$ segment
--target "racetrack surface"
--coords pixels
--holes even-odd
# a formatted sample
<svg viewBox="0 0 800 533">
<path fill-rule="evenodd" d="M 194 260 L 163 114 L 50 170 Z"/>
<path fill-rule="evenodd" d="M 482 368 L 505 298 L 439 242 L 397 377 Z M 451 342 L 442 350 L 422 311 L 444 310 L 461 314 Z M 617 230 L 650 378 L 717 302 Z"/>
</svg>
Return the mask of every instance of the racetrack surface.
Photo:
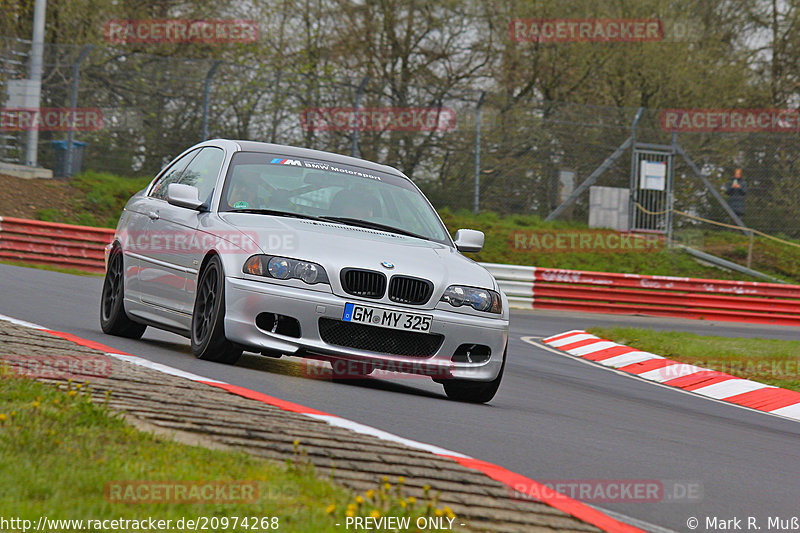
<svg viewBox="0 0 800 533">
<path fill-rule="evenodd" d="M 800 424 L 641 381 L 522 342 L 524 336 L 540 337 L 596 325 L 625 325 L 689 331 L 703 334 L 798 339 L 797 328 L 639 317 L 527 311 L 512 312 L 511 337 L 505 379 L 496 398 L 489 405 L 469 405 L 446 400 L 440 386 L 424 378 L 371 379 L 342 384 L 304 377 L 298 359 L 275 360 L 253 355 L 244 357 L 236 367 L 195 360 L 189 351 L 188 339 L 149 328 L 141 342 L 107 336 L 99 330 L 98 311 L 102 278 L 76 276 L 0 264 L 0 313 L 93 340 L 164 364 L 296 402 L 419 441 L 429 443 L 492 462 L 538 480 L 614 479 L 619 480 L 679 480 L 702 485 L 702 501 L 694 503 L 641 503 L 601 502 L 594 505 L 678 531 L 689 531 L 685 523 L 691 515 L 700 519 L 699 531 L 705 531 L 705 517 L 734 518 L 758 517 L 758 525 L 766 530 L 768 517 L 797 517 L 798 480 L 800 476 Z"/>
</svg>

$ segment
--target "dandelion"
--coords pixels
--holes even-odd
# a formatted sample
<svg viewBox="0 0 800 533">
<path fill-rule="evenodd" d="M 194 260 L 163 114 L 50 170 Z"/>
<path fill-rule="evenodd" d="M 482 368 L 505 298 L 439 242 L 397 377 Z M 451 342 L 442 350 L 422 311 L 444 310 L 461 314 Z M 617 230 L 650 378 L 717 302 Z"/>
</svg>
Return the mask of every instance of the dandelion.
<svg viewBox="0 0 800 533">
<path fill-rule="evenodd" d="M 71 397 L 73 397 L 78 393 L 74 390 L 70 390 L 68 393 L 68 395 Z"/>
<path fill-rule="evenodd" d="M 386 482 L 390 481 L 389 480 L 388 476 L 383 476 L 382 478 L 382 482 L 386 483 Z"/>
<path fill-rule="evenodd" d="M 448 518 L 452 519 L 456 516 L 452 509 L 447 506 L 445 506 L 444 509 L 444 511 Z"/>
<path fill-rule="evenodd" d="M 374 494 L 375 494 L 374 490 L 370 489 L 371 490 L 367 490 L 365 494 L 368 499 L 370 499 L 374 498 Z"/>
<path fill-rule="evenodd" d="M 0 413 L 0 422 L 2 422 L 6 421 L 7 417 L 7 415 L 3 413 Z"/>
<path fill-rule="evenodd" d="M 397 480 L 398 484 L 403 484 L 404 482 L 404 478 L 403 476 L 399 476 Z"/>
<path fill-rule="evenodd" d="M 406 508 L 407 504 L 405 499 L 400 499 L 399 501 L 399 505 L 404 509 Z"/>
<path fill-rule="evenodd" d="M 389 483 L 384 483 L 384 489 L 388 491 L 389 490 L 391 489 L 391 484 Z"/>
<path fill-rule="evenodd" d="M 365 501 L 364 500 L 362 496 L 358 495 L 356 498 L 356 503 L 360 505 L 361 504 Z"/>
<path fill-rule="evenodd" d="M 440 509 L 435 509 L 434 514 L 438 517 L 442 517 L 444 514 L 444 512 Z"/>
<path fill-rule="evenodd" d="M 423 487 L 423 491 L 427 494 L 430 490 L 431 489 L 430 485 L 426 484 Z"/>
<path fill-rule="evenodd" d="M 416 498 L 412 496 L 408 498 L 408 503 L 413 506 L 416 502 Z"/>
<path fill-rule="evenodd" d="M 370 513 L 370 517 L 374 518 L 375 519 L 380 518 L 381 514 L 380 511 L 376 510 L 374 510 Z"/>
<path fill-rule="evenodd" d="M 351 518 L 355 516 L 355 515 L 354 511 L 350 510 L 347 510 L 346 512 L 346 516 Z"/>
<path fill-rule="evenodd" d="M 334 504 L 330 504 L 330 505 L 326 507 L 326 514 L 332 514 L 336 509 L 336 505 Z"/>
<path fill-rule="evenodd" d="M 37 400 L 32 403 L 32 405 L 34 408 L 38 408 L 40 406 L 40 402 Z"/>
<path fill-rule="evenodd" d="M 293 442 L 294 447 L 300 446 L 299 445 L 299 440 L 297 439 L 296 438 Z"/>
<path fill-rule="evenodd" d="M 352 504 L 348 504 L 347 509 L 350 511 L 355 511 L 357 507 L 355 506 L 357 505 L 350 503 Z"/>
<path fill-rule="evenodd" d="M 83 387 L 83 384 L 79 384 L 81 383 L 77 384 L 76 385 L 76 389 L 79 390 Z"/>
</svg>

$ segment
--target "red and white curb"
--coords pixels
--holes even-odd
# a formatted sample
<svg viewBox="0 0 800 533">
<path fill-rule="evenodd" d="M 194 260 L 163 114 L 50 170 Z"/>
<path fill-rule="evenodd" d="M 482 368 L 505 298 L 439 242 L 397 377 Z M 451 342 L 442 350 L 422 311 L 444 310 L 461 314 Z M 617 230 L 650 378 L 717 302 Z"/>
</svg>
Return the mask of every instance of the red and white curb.
<svg viewBox="0 0 800 533">
<path fill-rule="evenodd" d="M 78 337 L 73 334 L 51 330 L 43 326 L 0 314 L 0 319 L 22 326 L 37 329 L 80 345 L 104 352 L 108 356 L 164 373 L 222 389 L 231 393 L 276 407 L 289 412 L 293 412 L 326 422 L 331 425 L 429 452 L 440 457 L 450 459 L 465 467 L 479 472 L 523 494 L 539 494 L 541 502 L 606 531 L 614 533 L 645 533 L 641 529 L 615 519 L 595 508 L 556 492 L 543 484 L 494 464 L 436 446 L 404 438 L 379 429 L 255 391 L 181 370 L 120 351 L 100 343 Z"/>
<path fill-rule="evenodd" d="M 542 339 L 541 343 L 571 355 L 658 383 L 749 408 L 800 421 L 800 392 L 789 390 L 733 376 L 725 373 L 667 359 L 661 356 L 609 341 L 581 330 L 573 330 Z"/>
</svg>

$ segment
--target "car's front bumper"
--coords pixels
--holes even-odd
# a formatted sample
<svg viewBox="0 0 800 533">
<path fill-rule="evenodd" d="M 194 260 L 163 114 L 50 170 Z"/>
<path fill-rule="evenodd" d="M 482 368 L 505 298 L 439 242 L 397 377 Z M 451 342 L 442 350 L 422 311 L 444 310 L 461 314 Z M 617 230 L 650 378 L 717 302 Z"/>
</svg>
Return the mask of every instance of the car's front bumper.
<svg viewBox="0 0 800 533">
<path fill-rule="evenodd" d="M 432 356 L 402 356 L 342 347 L 324 342 L 321 337 L 318 324 L 320 318 L 342 320 L 345 303 L 354 302 L 373 305 L 356 299 L 346 299 L 331 293 L 228 277 L 225 284 L 225 334 L 228 339 L 243 345 L 249 349 L 283 353 L 289 355 L 331 357 L 373 363 L 376 367 L 438 377 L 490 381 L 499 374 L 508 337 L 508 321 L 494 317 L 484 317 L 440 310 L 417 310 L 405 307 L 380 305 L 378 307 L 433 316 L 430 333 L 444 335 L 443 343 Z M 296 338 L 263 330 L 256 325 L 256 316 L 263 312 L 280 314 L 295 318 L 300 323 L 300 337 Z M 489 346 L 491 354 L 488 360 L 479 363 L 455 362 L 451 358 L 461 344 L 478 344 Z"/>
</svg>

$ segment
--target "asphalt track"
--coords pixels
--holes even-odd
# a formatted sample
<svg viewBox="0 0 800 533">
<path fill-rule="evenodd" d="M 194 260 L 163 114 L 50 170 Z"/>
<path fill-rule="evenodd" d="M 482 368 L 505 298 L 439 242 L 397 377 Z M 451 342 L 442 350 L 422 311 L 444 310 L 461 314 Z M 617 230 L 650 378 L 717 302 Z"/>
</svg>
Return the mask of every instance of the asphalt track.
<svg viewBox="0 0 800 533">
<path fill-rule="evenodd" d="M 703 491 L 699 501 L 623 502 L 589 502 L 595 506 L 677 531 L 688 531 L 687 521 L 691 516 L 699 519 L 698 531 L 706 531 L 706 517 L 739 518 L 745 530 L 749 516 L 766 532 L 770 516 L 789 519 L 800 514 L 800 423 L 714 401 L 642 381 L 522 342 L 521 336 L 541 337 L 596 325 L 629 325 L 716 335 L 800 339 L 797 328 L 625 316 L 526 311 L 512 312 L 511 340 L 505 378 L 497 396 L 489 405 L 469 405 L 446 400 L 440 386 L 424 378 L 371 379 L 340 383 L 306 377 L 298 359 L 272 359 L 248 354 L 234 367 L 193 359 L 186 339 L 150 328 L 139 342 L 102 334 L 97 317 L 102 278 L 77 276 L 0 264 L 0 313 L 93 340 L 148 359 L 298 403 L 410 438 L 486 460 L 538 480 L 655 480 Z"/>
</svg>

